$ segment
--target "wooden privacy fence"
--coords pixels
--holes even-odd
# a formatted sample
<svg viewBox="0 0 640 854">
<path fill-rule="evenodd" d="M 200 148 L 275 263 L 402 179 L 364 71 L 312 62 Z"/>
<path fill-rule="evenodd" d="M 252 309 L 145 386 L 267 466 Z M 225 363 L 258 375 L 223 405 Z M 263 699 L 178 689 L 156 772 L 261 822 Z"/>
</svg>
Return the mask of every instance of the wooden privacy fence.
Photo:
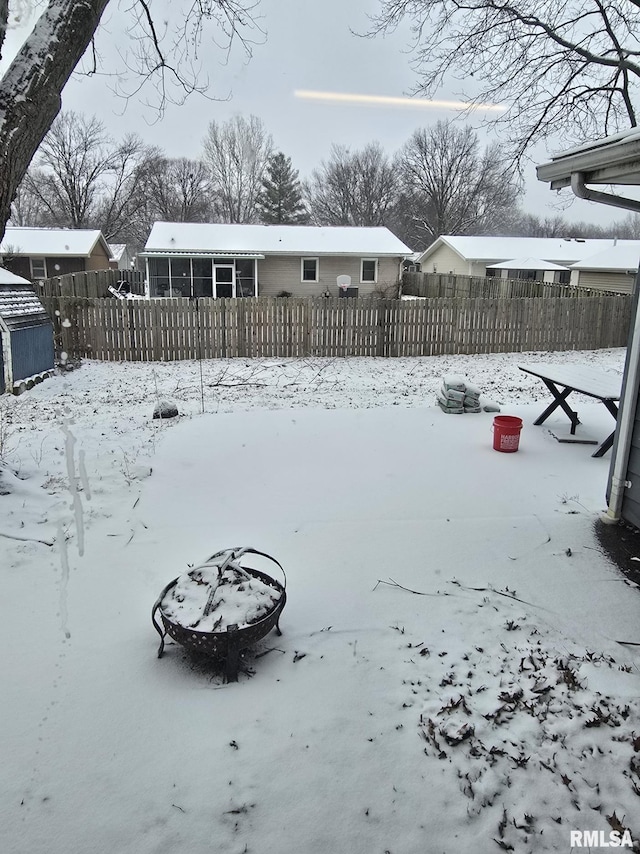
<svg viewBox="0 0 640 854">
<path fill-rule="evenodd" d="M 518 279 L 505 279 L 497 277 L 478 277 L 436 273 L 404 272 L 402 279 L 402 294 L 424 297 L 505 298 L 548 297 L 578 297 L 599 296 L 603 293 L 602 289 L 587 288 L 570 285 Z"/>
<path fill-rule="evenodd" d="M 631 296 L 603 295 L 589 298 L 509 299 L 430 299 L 409 301 L 355 298 L 328 298 L 170 299 L 136 300 L 99 299 L 89 300 L 43 298 L 43 302 L 54 320 L 57 348 L 70 356 L 109 360 L 162 361 L 203 358 L 314 356 L 406 356 L 609 348 L 625 346 L 630 318 Z"/>
<path fill-rule="evenodd" d="M 144 276 L 141 272 L 125 270 L 109 269 L 77 272 L 46 279 L 34 286 L 39 297 L 52 297 L 61 296 L 68 297 L 89 298 L 110 297 L 109 286 L 114 287 L 119 281 L 128 281 L 131 292 L 138 294 L 144 294 Z"/>
</svg>

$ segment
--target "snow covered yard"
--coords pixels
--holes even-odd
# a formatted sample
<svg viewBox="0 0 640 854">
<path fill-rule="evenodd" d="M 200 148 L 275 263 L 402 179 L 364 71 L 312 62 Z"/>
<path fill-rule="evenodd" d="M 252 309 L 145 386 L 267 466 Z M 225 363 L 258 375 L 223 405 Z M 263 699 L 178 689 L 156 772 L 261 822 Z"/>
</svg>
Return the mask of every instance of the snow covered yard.
<svg viewBox="0 0 640 854">
<path fill-rule="evenodd" d="M 531 426 L 549 400 L 541 381 L 516 369 L 519 362 L 577 361 L 622 372 L 624 351 L 393 359 L 215 361 L 199 363 L 119 364 L 84 363 L 80 370 L 53 378 L 22 397 L 1 399 L 0 560 L 4 585 L 0 810 L 6 854 L 141 854 L 164 852 L 419 854 L 570 851 L 570 830 L 629 832 L 640 840 L 640 655 L 623 641 L 640 643 L 640 592 L 604 558 L 591 529 L 604 501 L 609 458 L 592 459 L 593 446 L 559 444 L 546 429 L 569 431 L 565 416 Z M 245 659 L 238 684 L 224 684 L 220 675 L 170 643 L 159 661 L 150 610 L 164 584 L 222 548 L 248 544 L 274 555 L 288 571 L 288 602 L 280 620 L 283 636 L 268 635 Z M 500 454 L 492 450 L 491 413 L 446 416 L 434 403 L 441 377 L 461 373 L 524 423 L 518 454 Z M 575 398 L 585 433 L 601 441 L 612 428 L 604 406 Z M 180 419 L 153 422 L 152 408 L 165 397 L 178 403 Z"/>
</svg>

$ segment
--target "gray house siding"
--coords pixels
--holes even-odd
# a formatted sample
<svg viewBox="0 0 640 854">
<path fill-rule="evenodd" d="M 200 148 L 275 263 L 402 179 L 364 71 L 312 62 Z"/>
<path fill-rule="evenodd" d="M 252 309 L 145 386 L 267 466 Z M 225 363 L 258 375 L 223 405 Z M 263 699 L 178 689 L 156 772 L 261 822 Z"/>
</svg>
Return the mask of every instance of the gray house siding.
<svg viewBox="0 0 640 854">
<path fill-rule="evenodd" d="M 622 519 L 640 530 L 640 421 L 636 410 L 633 431 L 633 435 L 627 470 L 627 479 L 631 485 L 625 491 L 621 511 Z"/>
<path fill-rule="evenodd" d="M 359 287 L 359 296 L 366 296 L 385 288 L 394 286 L 399 282 L 401 258 L 378 258 L 377 282 L 360 282 L 362 257 L 371 258 L 375 256 L 310 256 L 269 256 L 258 262 L 258 296 L 276 296 L 282 291 L 286 291 L 296 296 L 319 296 L 329 291 L 332 296 L 338 295 L 337 277 L 341 275 L 351 275 L 351 287 Z M 316 257 L 318 261 L 318 282 L 302 282 L 301 257 Z"/>
<path fill-rule="evenodd" d="M 624 491 L 620 514 L 622 519 L 636 528 L 640 530 L 640 414 L 638 396 L 638 390 L 636 386 L 631 403 L 631 409 L 633 421 L 631 444 L 626 470 L 625 480 L 630 484 Z M 636 285 L 631 312 L 632 321 L 629 334 L 621 395 L 621 402 L 625 399 L 629 370 L 629 358 L 632 352 L 631 344 L 634 332 L 633 318 L 635 318 L 639 309 L 638 294 L 638 288 Z M 612 453 L 606 496 L 608 503 L 611 495 L 611 481 L 618 448 L 619 428 L 622 419 L 630 416 L 622 405 L 620 409 Z M 640 279 L 639 273 L 636 280 Z"/>
</svg>

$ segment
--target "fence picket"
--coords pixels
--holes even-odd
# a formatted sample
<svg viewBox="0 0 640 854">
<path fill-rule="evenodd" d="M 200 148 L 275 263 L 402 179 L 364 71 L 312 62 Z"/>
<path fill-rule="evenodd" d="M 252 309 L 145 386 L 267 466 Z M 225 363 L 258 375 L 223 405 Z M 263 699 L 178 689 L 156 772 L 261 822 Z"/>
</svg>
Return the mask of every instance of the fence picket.
<svg viewBox="0 0 640 854">
<path fill-rule="evenodd" d="M 402 356 L 568 349 L 590 349 L 625 346 L 630 319 L 631 296 L 602 294 L 596 297 L 512 297 L 431 298 L 414 301 L 356 298 L 247 298 L 242 300 L 202 298 L 191 300 L 184 298 L 128 301 L 44 296 L 41 301 L 54 320 L 58 350 L 65 350 L 69 356 L 114 360 L 166 361 L 202 358 L 325 356 Z"/>
<path fill-rule="evenodd" d="M 426 298 L 448 297 L 453 298 L 468 298 L 479 297 L 487 299 L 496 298 L 547 298 L 600 296 L 605 290 L 564 284 L 514 279 L 505 279 L 498 277 L 479 277 L 449 274 L 405 272 L 402 277 L 402 294 Z"/>
</svg>

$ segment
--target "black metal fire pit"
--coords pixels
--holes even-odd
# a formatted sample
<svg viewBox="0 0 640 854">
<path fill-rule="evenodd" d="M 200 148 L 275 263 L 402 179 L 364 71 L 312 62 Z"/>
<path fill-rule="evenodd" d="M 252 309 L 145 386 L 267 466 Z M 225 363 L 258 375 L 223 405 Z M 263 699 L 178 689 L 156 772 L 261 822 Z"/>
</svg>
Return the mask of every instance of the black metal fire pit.
<svg viewBox="0 0 640 854">
<path fill-rule="evenodd" d="M 249 547 L 220 550 L 205 562 L 167 584 L 160 594 L 152 609 L 152 622 L 161 639 L 157 657 L 162 657 L 167 634 L 185 648 L 225 662 L 225 674 L 227 681 L 237 681 L 239 653 L 267 635 L 274 627 L 280 636 L 279 618 L 286 602 L 286 575 L 280 563 L 269 555 Z M 249 553 L 267 558 L 277 565 L 284 579 L 284 584 L 263 572 L 245 565 L 242 559 Z M 243 611 L 242 603 L 255 595 L 254 587 L 260 588 L 265 605 Z M 225 604 L 225 597 L 234 603 L 242 617 L 240 622 L 225 621 L 224 611 L 229 609 L 229 603 Z M 198 595 L 190 601 L 189 597 L 194 591 Z M 162 624 L 155 619 L 158 611 Z"/>
</svg>

